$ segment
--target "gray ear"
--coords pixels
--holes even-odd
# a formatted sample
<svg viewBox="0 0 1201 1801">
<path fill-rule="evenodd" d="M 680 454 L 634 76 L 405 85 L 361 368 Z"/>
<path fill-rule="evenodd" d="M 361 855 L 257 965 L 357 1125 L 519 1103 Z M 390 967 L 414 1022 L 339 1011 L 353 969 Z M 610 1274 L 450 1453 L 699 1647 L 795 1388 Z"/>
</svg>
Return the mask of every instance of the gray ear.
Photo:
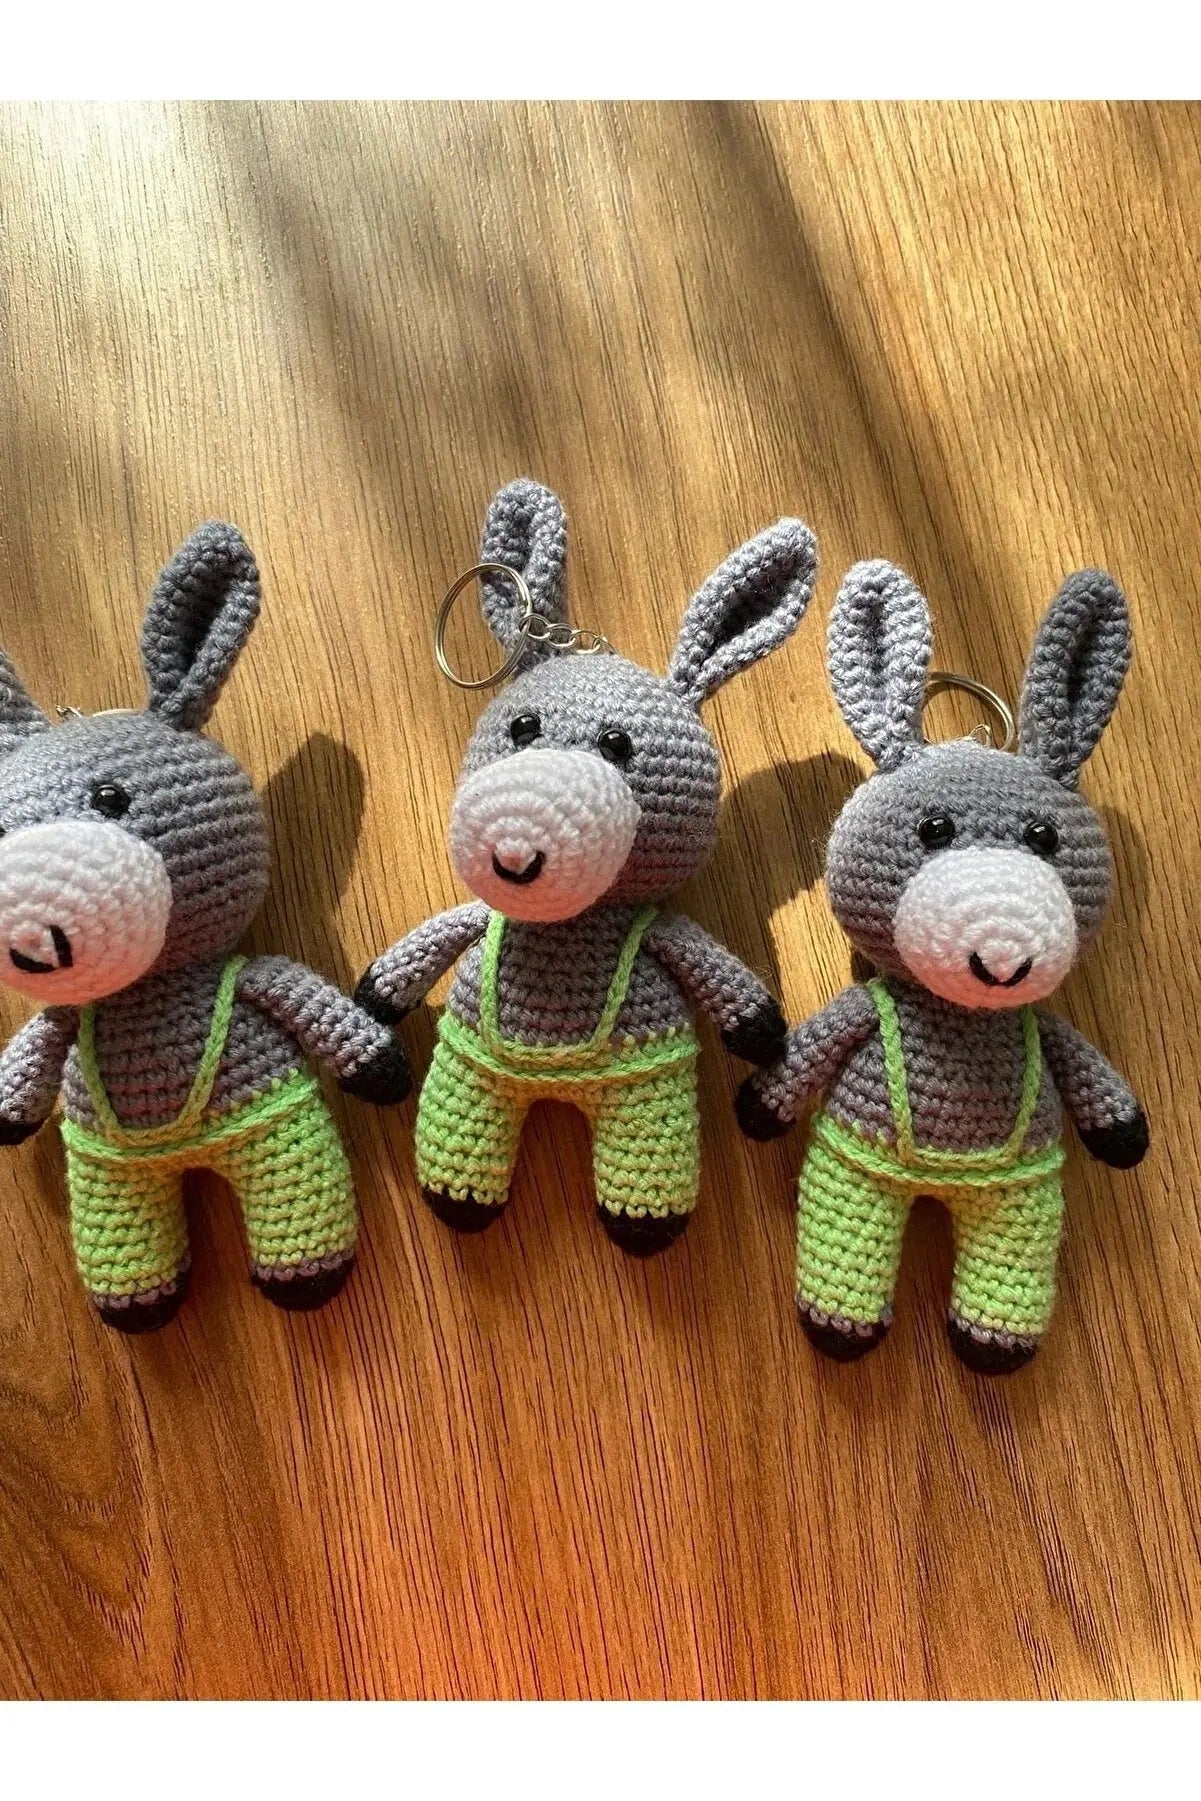
<svg viewBox="0 0 1201 1801">
<path fill-rule="evenodd" d="M 236 526 L 212 520 L 200 526 L 170 560 L 158 578 L 141 629 L 141 653 L 149 689 L 148 709 L 176 727 L 195 730 L 203 726 L 256 621 L 260 605 L 260 581 L 253 555 Z"/>
<path fill-rule="evenodd" d="M 29 695 L 6 653 L 0 650 L 0 756 L 5 756 L 17 748 L 23 740 L 49 729 L 50 722 Z"/>
<path fill-rule="evenodd" d="M 1105 570 L 1086 569 L 1067 576 L 1038 629 L 1025 674 L 1020 705 L 1019 750 L 1068 788 L 1074 788 L 1081 767 L 1096 746 L 1115 708 L 1131 658 L 1132 638 L 1127 603 L 1118 585 Z"/>
<path fill-rule="evenodd" d="M 811 597 L 817 571 L 817 544 L 811 529 L 800 519 L 784 518 L 745 543 L 721 564 L 689 602 L 668 671 L 668 681 L 696 708 L 729 679 L 785 642 L 797 627 Z"/>
<path fill-rule="evenodd" d="M 845 576 L 830 615 L 827 645 L 827 667 L 831 688 L 844 718 L 860 744 L 882 771 L 894 769 L 922 742 L 921 717 L 932 650 L 932 629 L 927 602 L 909 576 L 886 559 L 856 563 Z"/>
<path fill-rule="evenodd" d="M 567 527 L 563 505 L 553 492 L 529 478 L 519 478 L 498 491 L 488 509 L 481 538 L 480 561 L 506 564 L 522 576 L 530 592 L 536 613 L 551 623 L 566 621 L 565 578 Z M 481 606 L 486 623 L 507 652 L 512 650 L 517 642 L 524 605 L 512 581 L 486 577 L 481 580 Z M 528 639 L 523 665 L 551 654 L 552 646 Z"/>
</svg>

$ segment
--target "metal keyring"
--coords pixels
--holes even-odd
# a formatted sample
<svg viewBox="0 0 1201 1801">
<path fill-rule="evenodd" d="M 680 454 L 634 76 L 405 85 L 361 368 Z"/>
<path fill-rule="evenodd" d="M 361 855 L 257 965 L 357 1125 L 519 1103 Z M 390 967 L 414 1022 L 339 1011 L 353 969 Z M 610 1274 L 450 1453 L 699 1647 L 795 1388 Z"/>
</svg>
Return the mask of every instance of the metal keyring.
<svg viewBox="0 0 1201 1801">
<path fill-rule="evenodd" d="M 933 670 L 928 674 L 923 709 L 938 694 L 955 688 L 969 693 L 989 707 L 1003 728 L 1004 738 L 999 748 L 1007 752 L 1016 741 L 1016 729 L 1013 713 L 1005 701 L 991 689 L 973 679 L 942 670 Z M 991 746 L 994 740 L 991 726 L 985 721 L 969 735 L 985 734 L 982 741 Z"/>
<path fill-rule="evenodd" d="M 441 673 L 457 687 L 468 691 L 494 687 L 514 672 L 523 658 L 535 613 L 533 598 L 521 574 L 510 566 L 494 562 L 481 562 L 468 569 L 456 579 L 441 601 L 436 617 L 434 640 L 435 657 Z M 486 573 L 509 579 L 517 590 L 523 609 L 515 642 L 507 658 L 497 670 L 482 678 L 473 680 L 461 677 L 450 665 L 445 649 L 446 630 L 455 603 L 462 590 L 473 580 Z"/>
</svg>

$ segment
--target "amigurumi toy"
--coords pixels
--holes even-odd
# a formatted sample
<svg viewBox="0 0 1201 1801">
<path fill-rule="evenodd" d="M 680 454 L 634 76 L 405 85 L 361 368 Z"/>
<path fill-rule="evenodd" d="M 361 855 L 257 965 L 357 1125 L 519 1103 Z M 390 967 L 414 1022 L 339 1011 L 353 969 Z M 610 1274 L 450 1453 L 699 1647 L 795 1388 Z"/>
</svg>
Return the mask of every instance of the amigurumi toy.
<svg viewBox="0 0 1201 1801">
<path fill-rule="evenodd" d="M 817 565 L 813 533 L 799 520 L 784 519 L 729 556 L 689 603 L 666 678 L 614 654 L 583 654 L 553 645 L 573 635 L 565 623 L 566 521 L 557 496 L 530 480 L 518 480 L 496 494 L 483 527 L 481 560 L 513 569 L 525 579 L 538 620 L 558 624 L 551 637 L 525 635 L 515 586 L 508 577 L 487 576 L 481 593 L 484 618 L 506 651 L 525 646 L 515 680 L 485 710 L 467 749 L 450 821 L 450 851 L 457 873 L 479 898 L 426 922 L 381 956 L 366 973 L 355 997 L 388 1023 L 403 1017 L 462 955 L 420 1100 L 416 1137 L 419 1178 L 426 1201 L 443 1221 L 465 1232 L 486 1228 L 505 1208 L 524 1115 L 538 1099 L 571 1100 L 591 1121 L 599 1218 L 616 1243 L 637 1256 L 666 1247 L 684 1228 L 697 1199 L 700 1164 L 692 1005 L 710 1015 L 728 1048 L 750 1061 L 768 1062 L 782 1047 L 785 1024 L 772 995 L 733 955 L 687 918 L 661 910 L 661 900 L 708 862 L 715 840 L 720 785 L 718 751 L 698 715 L 701 704 L 732 676 L 782 644 L 796 628 L 810 597 Z"/>
<path fill-rule="evenodd" d="M 0 1143 L 17 1144 L 44 1124 L 61 1090 L 73 1242 L 81 1274 L 101 1319 L 125 1333 L 164 1325 L 185 1298 L 189 1265 L 181 1176 L 189 1168 L 216 1170 L 234 1186 L 244 1210 L 256 1286 L 281 1307 L 307 1310 L 337 1293 L 352 1266 L 357 1214 L 350 1170 L 335 1126 L 304 1059 L 310 1056 L 331 1067 L 344 1090 L 381 1105 L 404 1097 L 410 1083 L 403 1052 L 388 1031 L 324 980 L 286 958 L 236 956 L 232 948 L 259 908 L 267 886 L 268 842 L 263 811 L 249 778 L 232 756 L 200 732 L 258 616 L 260 579 L 250 550 L 232 525 L 201 526 L 160 575 L 141 629 L 141 653 L 150 692 L 146 710 L 70 716 L 52 727 L 0 651 L 0 980 L 46 1004 L 0 1055 Z"/>
<path fill-rule="evenodd" d="M 1088 1150 L 1115 1168 L 1136 1165 L 1149 1144 L 1145 1117 L 1129 1086 L 1071 1025 L 1035 1004 L 1053 993 L 1102 922 L 1111 889 L 1111 857 L 1101 820 L 1076 790 L 1078 773 L 1109 722 L 1130 660 L 1130 625 L 1124 597 L 1108 574 L 1088 569 L 1066 578 L 1037 635 L 1024 678 L 1016 756 L 969 740 L 927 745 L 920 726 L 931 653 L 927 602 L 902 570 L 878 560 L 853 567 L 838 594 L 829 625 L 828 673 L 840 711 L 878 770 L 854 792 L 832 830 L 825 869 L 830 902 L 845 931 L 882 973 L 851 988 L 791 1033 L 782 1059 L 744 1082 L 737 1104 L 742 1128 L 755 1139 L 783 1133 L 812 1097 L 824 1095 L 800 1178 L 796 1287 L 802 1325 L 818 1349 L 845 1361 L 870 1351 L 886 1334 L 908 1208 L 918 1193 L 937 1195 L 953 1216 L 956 1250 L 948 1333 L 956 1354 L 978 1372 L 1008 1374 L 1033 1358 L 1049 1321 L 1061 1224 L 1062 1106 L 1070 1113 Z"/>
</svg>

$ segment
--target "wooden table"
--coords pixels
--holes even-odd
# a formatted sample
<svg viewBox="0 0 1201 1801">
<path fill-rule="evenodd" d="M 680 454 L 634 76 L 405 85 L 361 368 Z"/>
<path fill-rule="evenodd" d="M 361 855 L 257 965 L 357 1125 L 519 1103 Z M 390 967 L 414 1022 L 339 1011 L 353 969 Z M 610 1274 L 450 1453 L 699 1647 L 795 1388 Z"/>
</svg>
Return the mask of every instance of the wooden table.
<svg viewBox="0 0 1201 1801">
<path fill-rule="evenodd" d="M 662 668 L 686 597 L 730 547 L 783 512 L 800 511 L 819 531 L 824 571 L 813 611 L 786 652 L 730 687 L 710 709 L 729 777 L 719 854 L 685 904 L 775 982 L 796 1019 L 845 982 L 850 956 L 820 887 L 823 834 L 863 764 L 823 684 L 823 619 L 843 568 L 863 554 L 903 561 L 935 606 L 939 660 L 1014 694 L 1034 622 L 1067 569 L 1102 561 L 1130 592 L 1140 652 L 1123 703 L 1084 783 L 1111 824 L 1121 888 L 1103 939 L 1064 990 L 1063 1006 L 1127 1071 L 1149 1106 L 1155 1147 L 1137 1175 L 1112 1174 L 1073 1150 L 1059 1314 L 1043 1357 L 1013 1382 L 988 1384 L 955 1364 L 944 1339 L 948 1228 L 924 1203 L 908 1239 L 893 1340 L 854 1370 L 819 1363 L 798 1331 L 790 1297 L 797 1135 L 771 1148 L 744 1143 L 730 1113 L 740 1069 L 704 1039 L 705 1193 L 688 1238 L 647 1266 L 627 1262 L 595 1227 L 582 1121 L 558 1108 L 530 1121 L 510 1215 L 485 1239 L 457 1240 L 420 1205 L 412 1170 L 413 1102 L 389 1116 L 341 1105 L 361 1185 L 365 1234 L 354 1284 L 323 1315 L 284 1317 L 251 1292 L 232 1194 L 198 1184 L 192 1210 L 196 1290 L 176 1326 L 129 1342 L 94 1323 L 71 1264 L 57 1134 L 5 1154 L 0 1253 L 0 1688 L 5 1695 L 1173 1696 L 1199 1693 L 1198 996 L 1199 458 L 1196 108 L 361 106 L 10 108 L 0 114 L 0 637 L 46 704 L 138 704 L 137 624 L 156 567 L 199 518 L 233 517 L 257 548 L 267 593 L 262 624 L 213 725 L 265 785 L 277 847 L 272 896 L 250 942 L 305 958 L 346 983 L 404 929 L 459 898 L 443 839 L 458 759 L 479 704 L 436 678 L 429 639 L 434 601 L 471 558 L 493 487 L 523 471 L 553 484 L 571 510 L 576 617 Z M 407 1033 L 424 1067 L 429 1019 Z"/>
</svg>

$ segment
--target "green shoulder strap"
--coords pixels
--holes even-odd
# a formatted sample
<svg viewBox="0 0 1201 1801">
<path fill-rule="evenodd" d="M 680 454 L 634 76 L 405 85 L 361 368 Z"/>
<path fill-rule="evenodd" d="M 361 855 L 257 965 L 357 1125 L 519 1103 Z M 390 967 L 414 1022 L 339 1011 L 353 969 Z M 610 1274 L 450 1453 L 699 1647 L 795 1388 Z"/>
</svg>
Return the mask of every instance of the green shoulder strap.
<svg viewBox="0 0 1201 1801">
<path fill-rule="evenodd" d="M 877 977 L 870 980 L 866 985 L 879 1017 L 886 1080 L 898 1151 L 902 1157 L 912 1154 L 914 1146 L 912 1117 L 898 1011 L 894 1000 L 882 979 Z"/>
<path fill-rule="evenodd" d="M 874 978 L 866 984 L 879 1016 L 887 1087 L 899 1154 L 903 1160 L 915 1152 L 913 1124 L 898 1009 L 894 1000 L 882 978 Z M 1004 1145 L 982 1155 L 1006 1158 L 1016 1156 L 1022 1148 L 1038 1102 L 1042 1079 L 1042 1053 L 1036 1013 L 1031 1005 L 1021 1007 L 1024 1061 L 1022 1089 L 1014 1125 Z M 971 1158 L 975 1153 L 956 1153 L 961 1157 Z"/>
<path fill-rule="evenodd" d="M 1043 1062 L 1040 1036 L 1035 1008 L 1025 1004 L 1021 1009 L 1024 1049 L 1024 1067 L 1023 1086 L 1014 1128 L 1006 1145 L 1006 1152 L 1016 1154 L 1023 1145 L 1037 1106 L 1042 1084 Z"/>
<path fill-rule="evenodd" d="M 227 1044 L 235 998 L 237 979 L 247 960 L 245 956 L 235 956 L 225 963 L 217 988 L 212 1019 L 206 1041 L 188 1097 L 180 1113 L 168 1126 L 139 1129 L 121 1126 L 103 1083 L 96 1044 L 96 1004 L 92 1003 L 81 1009 L 77 1045 L 81 1071 L 99 1123 L 110 1137 L 117 1140 L 140 1137 L 145 1133 L 162 1134 L 181 1132 L 196 1123 L 208 1105 L 219 1065 Z"/>
<path fill-rule="evenodd" d="M 649 904 L 640 909 L 630 927 L 623 945 L 597 1026 L 583 1048 L 597 1048 L 611 1037 L 614 1025 L 627 997 L 634 964 L 644 935 L 659 910 L 657 906 Z M 493 911 L 490 915 L 484 938 L 480 983 L 480 1031 L 483 1038 L 495 1046 L 503 1043 L 500 1031 L 498 979 L 500 956 L 507 920 L 503 914 Z"/>
<path fill-rule="evenodd" d="M 652 903 L 640 909 L 631 925 L 618 960 L 598 1024 L 590 1042 L 594 1045 L 599 1045 L 611 1038 L 614 1026 L 627 997 L 635 961 L 643 938 L 659 909 Z"/>
</svg>

